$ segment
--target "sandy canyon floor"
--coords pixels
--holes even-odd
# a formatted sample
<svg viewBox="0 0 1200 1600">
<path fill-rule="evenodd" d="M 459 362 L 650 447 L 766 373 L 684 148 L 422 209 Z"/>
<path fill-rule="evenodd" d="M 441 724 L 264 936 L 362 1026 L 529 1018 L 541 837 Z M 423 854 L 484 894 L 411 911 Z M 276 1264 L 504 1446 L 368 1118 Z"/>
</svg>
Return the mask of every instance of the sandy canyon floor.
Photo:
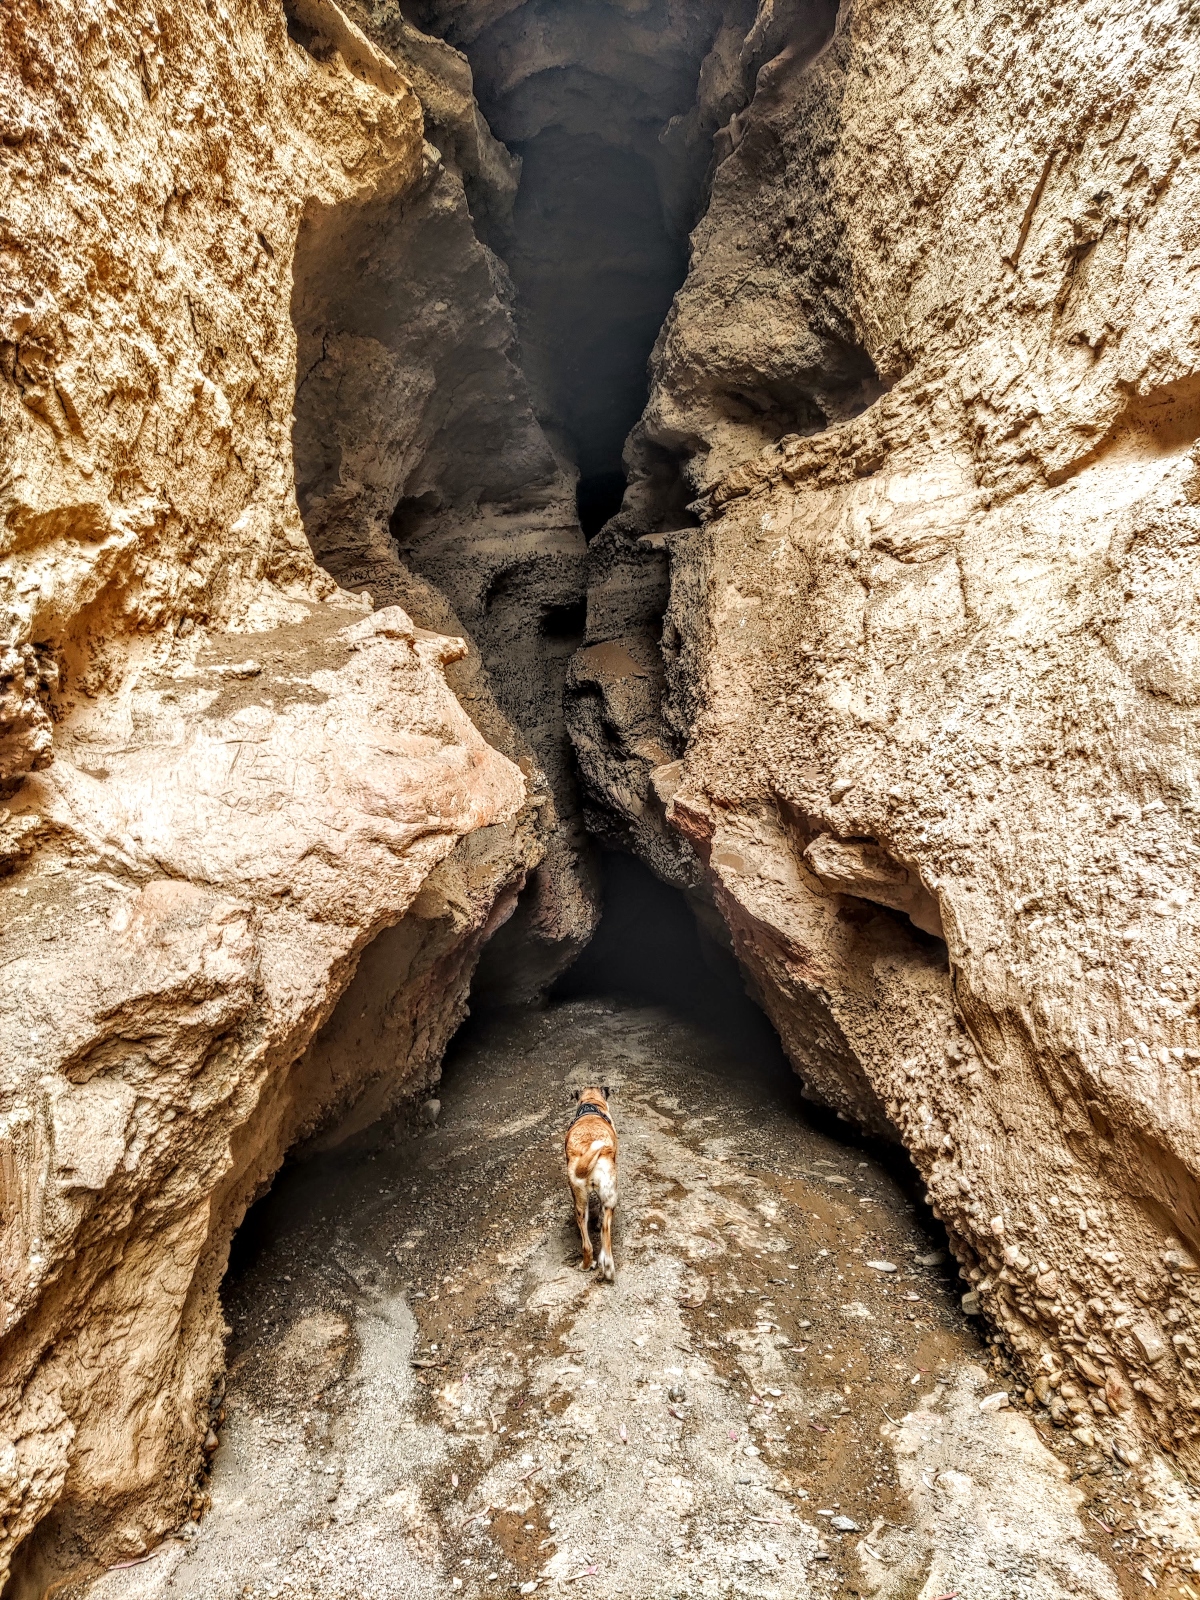
<svg viewBox="0 0 1200 1600">
<path fill-rule="evenodd" d="M 155 1551 L 75 1592 L 92 1600 L 279 1600 L 554 1594 L 642 1597 L 875 1595 L 970 1600 L 1147 1594 L 1132 1470 L 1062 1433 L 1023 1405 L 992 1409 L 1011 1379 L 959 1309 L 960 1284 L 915 1201 L 880 1161 L 822 1131 L 766 1038 L 721 1036 L 660 1007 L 590 997 L 467 1027 L 447 1060 L 440 1117 L 373 1130 L 367 1141 L 290 1168 L 252 1215 L 238 1242 L 225 1298 L 232 1327 L 225 1410 L 204 1519 Z M 559 1155 L 574 1086 L 609 1081 L 622 1144 L 615 1288 L 583 1273 Z"/>
</svg>

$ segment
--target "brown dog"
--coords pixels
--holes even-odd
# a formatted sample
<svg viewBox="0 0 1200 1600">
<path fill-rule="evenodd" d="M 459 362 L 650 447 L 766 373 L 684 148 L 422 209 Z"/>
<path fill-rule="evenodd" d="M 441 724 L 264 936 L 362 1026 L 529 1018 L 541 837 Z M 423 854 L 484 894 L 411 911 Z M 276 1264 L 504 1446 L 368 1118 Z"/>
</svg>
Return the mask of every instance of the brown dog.
<svg viewBox="0 0 1200 1600">
<path fill-rule="evenodd" d="M 609 1088 L 591 1087 L 576 1091 L 578 1108 L 566 1134 L 565 1147 L 568 1180 L 572 1192 L 583 1251 L 583 1270 L 590 1270 L 594 1262 L 589 1227 L 589 1203 L 592 1192 L 597 1194 L 601 1212 L 601 1245 L 598 1262 L 602 1277 L 610 1282 L 616 1281 L 611 1236 L 612 1215 L 617 1201 L 617 1136 L 608 1108 Z"/>
</svg>

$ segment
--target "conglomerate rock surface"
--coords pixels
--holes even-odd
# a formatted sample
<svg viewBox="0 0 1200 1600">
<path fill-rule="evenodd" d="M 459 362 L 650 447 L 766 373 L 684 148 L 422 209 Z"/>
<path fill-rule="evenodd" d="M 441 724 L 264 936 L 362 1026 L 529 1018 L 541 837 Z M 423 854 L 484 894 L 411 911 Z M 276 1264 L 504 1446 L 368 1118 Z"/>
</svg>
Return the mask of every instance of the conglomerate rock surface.
<svg viewBox="0 0 1200 1600">
<path fill-rule="evenodd" d="M 786 47 L 758 73 L 755 99 L 731 121 L 708 212 L 693 236 L 691 270 L 655 349 L 651 401 L 626 453 L 634 477 L 622 511 L 592 545 L 588 638 L 570 673 L 571 719 L 589 804 L 663 873 L 714 898 L 744 966 L 814 1097 L 910 1149 L 986 1314 L 1000 1324 L 1056 1421 L 1091 1424 L 1128 1451 L 1155 1440 L 1190 1474 L 1200 1468 L 1200 999 L 1196 584 L 1200 574 L 1200 364 L 1197 237 L 1200 33 L 1188 5 L 853 2 L 828 35 L 796 13 Z"/>
<path fill-rule="evenodd" d="M 0 980 L 0 1587 L 17 1596 L 41 1594 L 65 1573 L 133 1556 L 195 1508 L 224 1333 L 217 1293 L 233 1229 L 288 1150 L 342 1113 L 361 1123 L 435 1075 L 480 951 L 550 847 L 561 852 L 540 930 L 549 946 L 578 947 L 595 914 L 559 827 L 533 715 L 527 734 L 505 716 L 476 642 L 463 639 L 450 599 L 390 555 L 367 574 L 374 599 L 337 587 L 356 578 L 302 521 L 314 503 L 312 369 L 297 374 L 293 302 L 336 271 L 351 280 L 362 260 L 316 261 L 311 237 L 353 237 L 364 216 L 398 218 L 423 205 L 457 219 L 466 167 L 502 192 L 506 162 L 428 40 L 407 75 L 327 0 L 177 3 L 154 7 L 11 5 L 0 26 Z M 491 322 L 498 351 L 511 338 L 471 238 L 464 242 L 454 316 Z M 331 328 L 328 353 L 350 390 L 363 378 L 345 352 L 354 330 Z M 326 414 L 320 468 L 336 481 L 339 415 Z M 358 349 L 394 385 L 400 366 Z M 426 137 L 439 118 L 448 135 L 445 156 Z M 409 407 L 409 467 L 423 457 Z M 413 81 L 435 106 L 428 127 Z M 453 275 L 453 232 L 440 271 Z"/>
</svg>

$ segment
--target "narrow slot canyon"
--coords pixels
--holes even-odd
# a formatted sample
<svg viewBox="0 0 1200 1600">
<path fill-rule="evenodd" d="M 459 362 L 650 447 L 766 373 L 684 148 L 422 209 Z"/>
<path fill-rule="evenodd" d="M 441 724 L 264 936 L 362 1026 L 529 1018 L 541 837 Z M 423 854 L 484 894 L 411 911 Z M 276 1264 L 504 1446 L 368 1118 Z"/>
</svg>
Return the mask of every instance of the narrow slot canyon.
<svg viewBox="0 0 1200 1600">
<path fill-rule="evenodd" d="M 609 1595 L 840 1592 L 862 1580 L 831 1517 L 854 1520 L 899 1594 L 911 1591 L 950 1534 L 953 1519 L 919 1474 L 969 1470 L 990 1507 L 1045 1496 L 1033 1526 L 954 1535 L 957 1580 L 1012 1584 L 1067 1568 L 1099 1587 L 1106 1581 L 1053 1471 L 1030 1437 L 1014 1459 L 994 1460 L 974 1390 L 983 1368 L 993 1389 L 1007 1373 L 957 1310 L 951 1258 L 902 1156 L 849 1141 L 843 1127 L 809 1107 L 768 1023 L 744 993 L 730 956 L 705 944 L 683 899 L 626 856 L 608 859 L 604 873 L 605 912 L 596 935 L 544 1007 L 511 1007 L 470 1019 L 451 1043 L 436 1095 L 288 1167 L 241 1225 L 222 1294 L 231 1329 L 207 1512 L 194 1533 L 154 1559 L 86 1586 L 88 1597 L 314 1593 L 397 1596 L 507 1592 L 569 1580 L 590 1568 Z M 579 1238 L 563 1192 L 560 1144 L 573 1090 L 591 1083 L 602 1063 L 621 1137 L 621 1197 L 614 1230 L 619 1279 L 611 1289 L 578 1270 Z M 884 1414 L 912 1414 L 905 1438 L 885 1443 L 878 1426 Z M 932 1424 L 948 1436 L 909 1453 Z"/>
<path fill-rule="evenodd" d="M 1200 1600 L 1200 960 L 1196 628 L 1188 600 L 1200 579 L 1200 367 L 1189 220 L 1200 192 L 1186 0 L 1063 11 L 952 0 L 918 21 L 892 0 L 172 0 L 141 10 L 20 0 L 0 28 L 0 606 L 0 1594 L 7 1600 L 353 1600 L 589 1592 L 611 1599 Z M 604 1088 L 620 1143 L 614 1284 L 583 1269 L 561 1143 L 582 1090 Z"/>
</svg>

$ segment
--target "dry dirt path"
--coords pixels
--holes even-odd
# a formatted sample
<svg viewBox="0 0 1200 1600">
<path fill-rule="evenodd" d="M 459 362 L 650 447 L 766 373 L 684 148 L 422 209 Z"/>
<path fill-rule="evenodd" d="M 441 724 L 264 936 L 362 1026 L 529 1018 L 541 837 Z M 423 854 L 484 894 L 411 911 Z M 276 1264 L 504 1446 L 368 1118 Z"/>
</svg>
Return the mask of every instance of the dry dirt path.
<svg viewBox="0 0 1200 1600">
<path fill-rule="evenodd" d="M 399 1600 L 430 1596 L 587 1595 L 645 1600 L 734 1595 L 786 1600 L 833 1595 L 1007 1600 L 1148 1593 L 1121 1576 L 1082 1498 L 1120 1518 L 1125 1469 L 1092 1453 L 1073 1468 L 1046 1448 L 1028 1411 L 979 1409 L 1005 1381 L 958 1306 L 958 1283 L 885 1166 L 813 1127 L 790 1075 L 759 1045 L 734 1046 L 660 1008 L 589 999 L 497 1020 L 466 1034 L 446 1069 L 440 1121 L 374 1130 L 368 1143 L 291 1168 L 252 1217 L 227 1289 L 232 1332 L 225 1422 L 213 1464 L 209 1514 L 143 1562 L 93 1582 L 87 1600 Z M 573 1085 L 608 1081 L 622 1145 L 615 1287 L 583 1274 L 559 1152 Z"/>
</svg>

